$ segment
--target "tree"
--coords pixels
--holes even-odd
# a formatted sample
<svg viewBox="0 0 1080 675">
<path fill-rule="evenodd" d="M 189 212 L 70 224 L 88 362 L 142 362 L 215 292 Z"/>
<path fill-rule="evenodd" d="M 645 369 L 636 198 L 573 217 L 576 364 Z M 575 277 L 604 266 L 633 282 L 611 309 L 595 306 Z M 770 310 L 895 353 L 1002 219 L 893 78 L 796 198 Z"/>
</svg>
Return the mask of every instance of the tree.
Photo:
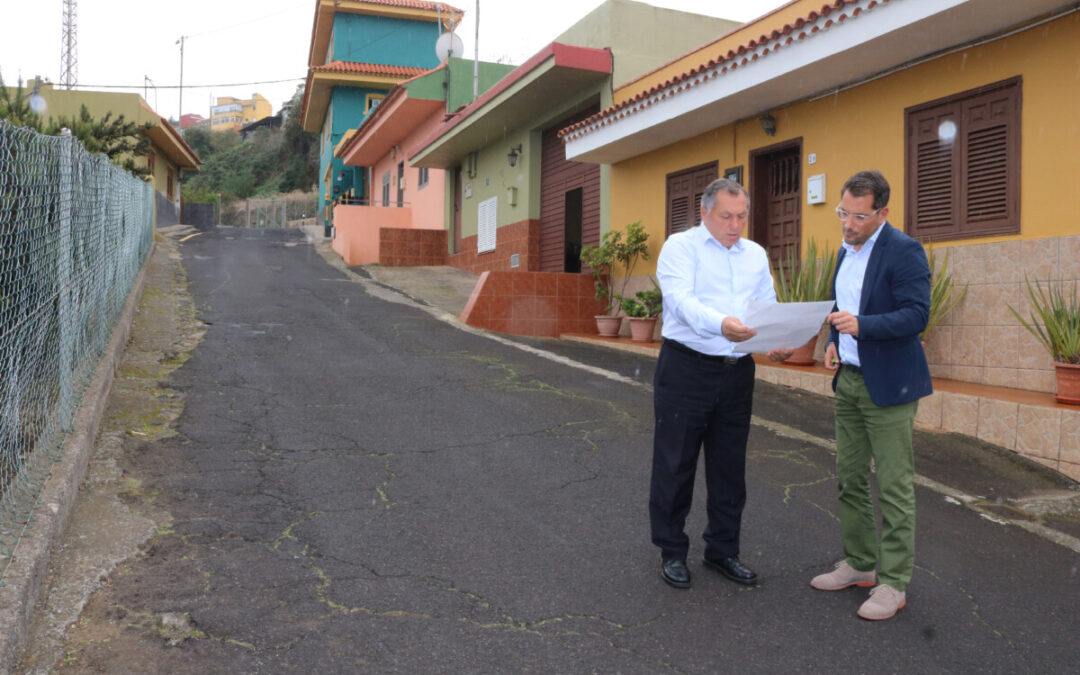
<svg viewBox="0 0 1080 675">
<path fill-rule="evenodd" d="M 13 94 L 8 89 L 3 80 L 2 74 L 0 74 L 0 118 L 9 122 L 16 126 L 28 127 L 37 131 L 41 130 L 42 123 L 39 115 L 33 111 L 29 104 L 29 96 L 26 96 L 20 80 Z"/>
<path fill-rule="evenodd" d="M 309 191 L 316 182 L 319 164 L 317 134 L 305 131 L 300 124 L 300 112 L 302 104 L 304 89 L 301 84 L 286 107 L 292 112 L 285 123 L 283 139 L 279 154 L 280 159 L 285 168 L 280 187 L 281 192 L 296 190 Z"/>
<path fill-rule="evenodd" d="M 86 150 L 94 154 L 104 154 L 114 163 L 137 176 L 145 177 L 151 174 L 145 162 L 137 164 L 135 160 L 147 156 L 151 150 L 150 138 L 144 133 L 155 127 L 151 121 L 143 124 L 125 121 L 124 115 L 120 115 L 113 119 L 111 111 L 99 120 L 94 118 L 85 105 L 80 105 L 80 112 L 77 118 L 60 117 L 56 122 L 51 119 L 44 132 L 48 135 L 59 135 L 62 129 L 67 128 L 82 143 Z"/>
</svg>

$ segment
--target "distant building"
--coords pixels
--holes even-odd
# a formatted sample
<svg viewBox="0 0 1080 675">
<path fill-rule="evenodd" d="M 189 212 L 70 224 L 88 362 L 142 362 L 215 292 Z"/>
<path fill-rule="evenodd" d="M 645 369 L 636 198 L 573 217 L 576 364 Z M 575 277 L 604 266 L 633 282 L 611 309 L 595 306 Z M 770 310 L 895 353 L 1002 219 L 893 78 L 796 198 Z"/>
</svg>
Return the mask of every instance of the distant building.
<svg viewBox="0 0 1080 675">
<path fill-rule="evenodd" d="M 218 97 L 216 105 L 211 107 L 211 130 L 215 131 L 232 130 L 239 130 L 244 126 L 266 117 L 272 116 L 272 107 L 268 100 L 256 93 L 249 99 L 239 99 L 232 97 Z"/>
<path fill-rule="evenodd" d="M 185 129 L 197 126 L 205 126 L 209 120 L 198 114 L 192 113 L 181 115 L 180 126 L 181 129 Z"/>
<path fill-rule="evenodd" d="M 276 115 L 265 117 L 244 126 L 240 130 L 242 141 L 247 141 L 259 128 L 275 129 L 279 129 L 284 125 L 283 111 Z"/>
</svg>

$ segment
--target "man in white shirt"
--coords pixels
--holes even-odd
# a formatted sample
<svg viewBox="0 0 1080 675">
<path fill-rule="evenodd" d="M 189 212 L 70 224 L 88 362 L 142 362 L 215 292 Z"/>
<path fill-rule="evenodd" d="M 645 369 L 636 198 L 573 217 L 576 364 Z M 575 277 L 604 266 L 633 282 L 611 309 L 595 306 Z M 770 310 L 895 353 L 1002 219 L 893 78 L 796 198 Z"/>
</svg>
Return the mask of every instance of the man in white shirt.
<svg viewBox="0 0 1080 675">
<path fill-rule="evenodd" d="M 663 342 L 654 378 L 655 433 L 650 498 L 650 523 L 653 543 L 661 549 L 661 577 L 677 589 L 690 587 L 690 574 L 685 562 L 690 542 L 683 529 L 690 507 L 699 452 L 704 448 L 706 477 L 708 525 L 703 535 L 705 541 L 704 564 L 738 583 L 755 584 L 758 576 L 739 561 L 739 536 L 742 510 L 746 500 L 745 460 L 756 368 L 752 357 L 734 355 L 735 343 L 746 340 L 757 333 L 741 321 L 750 300 L 777 301 L 768 256 L 761 246 L 742 237 L 749 215 L 749 195 L 739 183 L 722 178 L 707 186 L 701 201 L 701 225 L 668 237 L 658 258 L 657 275 L 663 295 Z M 792 350 L 773 350 L 768 356 L 778 361 L 790 356 Z"/>
</svg>

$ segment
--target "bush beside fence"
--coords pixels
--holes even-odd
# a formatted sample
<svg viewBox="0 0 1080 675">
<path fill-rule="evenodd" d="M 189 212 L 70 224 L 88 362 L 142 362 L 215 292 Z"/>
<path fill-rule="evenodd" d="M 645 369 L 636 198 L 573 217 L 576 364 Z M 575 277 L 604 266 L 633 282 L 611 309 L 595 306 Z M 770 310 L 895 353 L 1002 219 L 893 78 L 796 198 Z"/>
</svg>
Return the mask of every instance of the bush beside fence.
<svg viewBox="0 0 1080 675">
<path fill-rule="evenodd" d="M 0 120 L 0 575 L 8 564 L 73 419 L 82 391 L 91 377 L 151 245 L 153 233 L 154 193 L 152 186 L 111 164 L 104 155 L 91 155 L 70 135 L 51 138 Z"/>
</svg>

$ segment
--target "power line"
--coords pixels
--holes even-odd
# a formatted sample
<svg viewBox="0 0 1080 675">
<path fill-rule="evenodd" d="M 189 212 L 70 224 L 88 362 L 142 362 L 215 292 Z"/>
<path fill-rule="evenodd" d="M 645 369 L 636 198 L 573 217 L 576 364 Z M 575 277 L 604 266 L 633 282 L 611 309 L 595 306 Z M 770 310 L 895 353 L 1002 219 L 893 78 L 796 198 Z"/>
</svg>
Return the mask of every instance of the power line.
<svg viewBox="0 0 1080 675">
<path fill-rule="evenodd" d="M 298 77 L 278 80 L 249 82 L 202 85 L 183 85 L 183 88 L 203 88 L 232 87 L 293 82 L 298 82 L 306 80 L 306 77 Z M 144 85 L 101 85 L 83 84 L 79 83 L 76 88 L 83 89 L 139 89 L 144 87 Z M 172 89 L 179 89 L 181 85 L 156 85 L 157 88 Z"/>
<path fill-rule="evenodd" d="M 258 17 L 253 18 L 246 21 L 194 34 L 188 37 L 199 37 L 233 29 L 234 28 L 245 26 L 282 14 L 294 11 L 301 8 L 310 7 L 310 2 L 305 2 L 276 12 Z"/>
</svg>

